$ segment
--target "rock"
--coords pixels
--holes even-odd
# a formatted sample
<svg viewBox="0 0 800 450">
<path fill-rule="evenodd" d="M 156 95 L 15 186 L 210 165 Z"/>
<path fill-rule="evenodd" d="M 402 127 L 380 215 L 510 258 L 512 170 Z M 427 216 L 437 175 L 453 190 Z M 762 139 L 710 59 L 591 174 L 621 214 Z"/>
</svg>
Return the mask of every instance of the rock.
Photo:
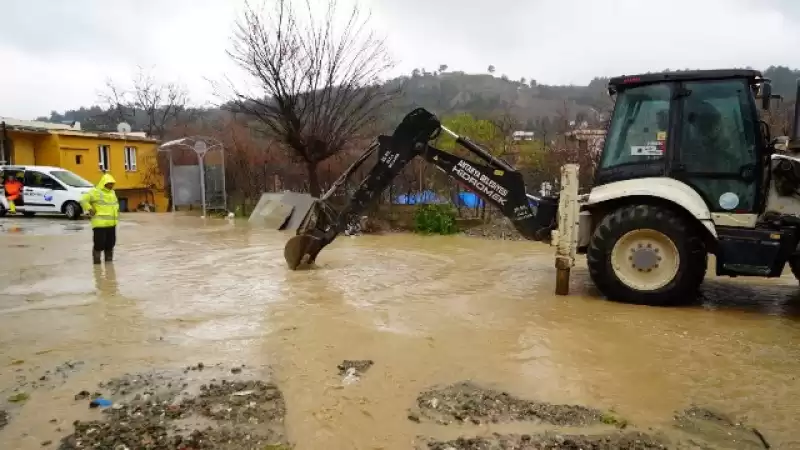
<svg viewBox="0 0 800 450">
<path fill-rule="evenodd" d="M 18 392 L 8 397 L 8 401 L 12 403 L 19 403 L 27 401 L 30 397 L 30 395 L 24 392 Z"/>
<path fill-rule="evenodd" d="M 0 410 L 0 430 L 1 430 L 7 425 L 9 421 L 9 416 L 6 410 Z"/>
<path fill-rule="evenodd" d="M 83 390 L 74 396 L 75 401 L 76 400 L 83 400 L 90 397 L 91 395 L 91 393 L 89 391 Z"/>
<path fill-rule="evenodd" d="M 52 442 L 51 440 L 46 440 L 42 442 L 41 441 L 41 446 L 48 446 L 53 443 Z"/>
<path fill-rule="evenodd" d="M 238 367 L 235 367 L 231 369 L 231 373 L 236 374 L 238 374 L 242 372 L 242 368 Z"/>
<path fill-rule="evenodd" d="M 355 383 L 359 381 L 360 377 L 356 369 L 352 367 L 347 369 L 346 374 L 342 381 L 342 385 L 350 385 Z"/>
<path fill-rule="evenodd" d="M 357 375 L 365 373 L 374 363 L 372 360 L 345 360 L 337 366 L 340 375 L 344 376 L 348 374 L 349 369 L 355 369 Z"/>
</svg>

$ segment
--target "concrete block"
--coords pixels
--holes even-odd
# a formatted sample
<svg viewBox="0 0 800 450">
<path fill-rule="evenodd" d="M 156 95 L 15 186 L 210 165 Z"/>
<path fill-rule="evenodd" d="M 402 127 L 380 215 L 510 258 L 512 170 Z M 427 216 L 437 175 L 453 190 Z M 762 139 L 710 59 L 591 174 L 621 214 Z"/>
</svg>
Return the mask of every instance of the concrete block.
<svg viewBox="0 0 800 450">
<path fill-rule="evenodd" d="M 252 224 L 257 224 L 269 228 L 280 230 L 297 230 L 302 224 L 312 207 L 316 199 L 308 194 L 285 191 L 281 193 L 263 193 L 248 220 Z"/>
</svg>

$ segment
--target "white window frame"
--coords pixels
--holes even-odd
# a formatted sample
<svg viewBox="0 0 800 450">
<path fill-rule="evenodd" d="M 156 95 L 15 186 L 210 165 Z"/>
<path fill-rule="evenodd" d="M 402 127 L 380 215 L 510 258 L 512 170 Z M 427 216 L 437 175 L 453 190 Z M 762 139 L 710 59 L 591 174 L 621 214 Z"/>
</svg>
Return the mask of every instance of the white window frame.
<svg viewBox="0 0 800 450">
<path fill-rule="evenodd" d="M 98 166 L 100 171 L 110 171 L 110 145 L 98 145 Z"/>
<path fill-rule="evenodd" d="M 126 146 L 124 149 L 124 157 L 125 171 L 129 172 L 133 172 L 137 171 L 137 160 L 136 147 L 130 146 Z"/>
</svg>

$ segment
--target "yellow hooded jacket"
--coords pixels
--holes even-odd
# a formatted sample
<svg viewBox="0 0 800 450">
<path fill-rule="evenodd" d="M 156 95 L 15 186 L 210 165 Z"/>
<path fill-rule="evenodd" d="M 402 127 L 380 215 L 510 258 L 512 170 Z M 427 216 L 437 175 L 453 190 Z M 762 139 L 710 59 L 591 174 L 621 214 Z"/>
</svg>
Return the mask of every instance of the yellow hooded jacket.
<svg viewBox="0 0 800 450">
<path fill-rule="evenodd" d="M 82 196 L 81 203 L 82 208 L 86 211 L 94 210 L 95 213 L 91 220 L 91 224 L 92 228 L 100 228 L 113 227 L 118 224 L 119 212 L 119 206 L 117 197 L 113 189 L 107 189 L 104 184 L 116 182 L 112 175 L 105 173 L 96 186 Z"/>
</svg>

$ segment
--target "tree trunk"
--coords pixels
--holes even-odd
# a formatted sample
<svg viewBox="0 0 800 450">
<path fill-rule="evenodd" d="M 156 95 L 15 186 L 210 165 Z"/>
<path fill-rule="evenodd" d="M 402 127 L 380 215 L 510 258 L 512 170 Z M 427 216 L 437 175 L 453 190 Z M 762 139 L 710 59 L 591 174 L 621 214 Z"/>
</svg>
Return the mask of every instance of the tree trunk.
<svg viewBox="0 0 800 450">
<path fill-rule="evenodd" d="M 317 170 L 318 166 L 317 162 L 307 162 L 307 167 L 309 186 L 309 194 L 315 198 L 319 198 L 321 194 L 321 190 Z"/>
</svg>

